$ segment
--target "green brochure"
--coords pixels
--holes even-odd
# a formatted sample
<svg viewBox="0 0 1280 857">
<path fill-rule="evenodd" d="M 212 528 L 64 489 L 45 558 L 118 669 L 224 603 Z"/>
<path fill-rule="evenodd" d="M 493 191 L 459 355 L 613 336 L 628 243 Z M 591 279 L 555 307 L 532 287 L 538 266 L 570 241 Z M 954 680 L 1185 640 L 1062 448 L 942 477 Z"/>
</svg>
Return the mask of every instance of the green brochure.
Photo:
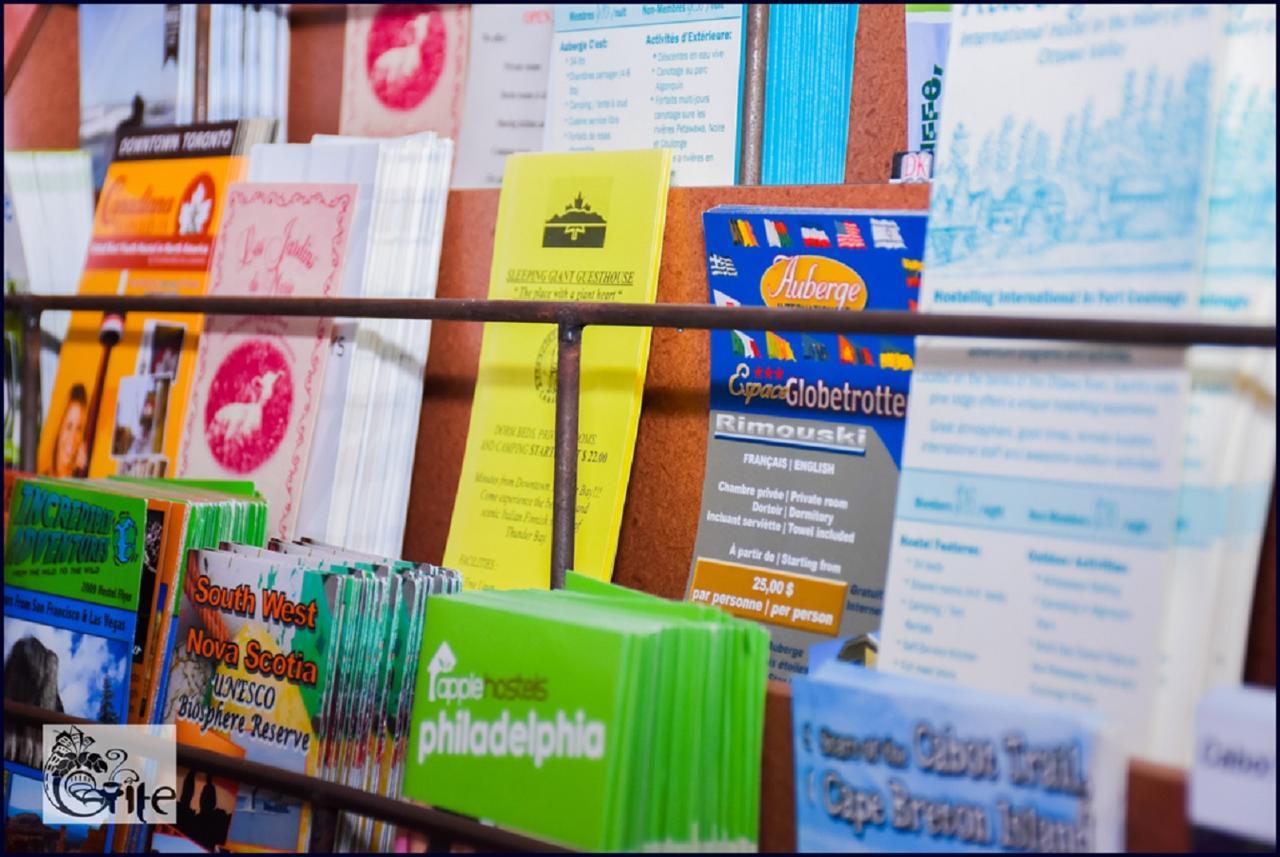
<svg viewBox="0 0 1280 857">
<path fill-rule="evenodd" d="M 761 628 L 710 608 L 644 595 L 570 574 L 567 591 L 480 591 L 428 602 L 403 791 L 410 797 L 575 847 L 593 850 L 755 850 L 768 636 Z"/>
</svg>

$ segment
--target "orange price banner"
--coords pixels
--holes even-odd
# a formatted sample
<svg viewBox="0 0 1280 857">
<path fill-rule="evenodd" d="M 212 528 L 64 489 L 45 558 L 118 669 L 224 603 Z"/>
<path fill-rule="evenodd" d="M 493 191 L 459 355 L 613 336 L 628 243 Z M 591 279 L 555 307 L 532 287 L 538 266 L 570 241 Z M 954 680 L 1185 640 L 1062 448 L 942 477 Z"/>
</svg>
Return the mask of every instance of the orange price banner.
<svg viewBox="0 0 1280 857">
<path fill-rule="evenodd" d="M 690 600 L 719 607 L 737 616 L 770 624 L 833 636 L 837 636 L 843 614 L 847 585 L 840 581 L 821 580 L 804 575 L 700 558 L 696 561 Z"/>
</svg>

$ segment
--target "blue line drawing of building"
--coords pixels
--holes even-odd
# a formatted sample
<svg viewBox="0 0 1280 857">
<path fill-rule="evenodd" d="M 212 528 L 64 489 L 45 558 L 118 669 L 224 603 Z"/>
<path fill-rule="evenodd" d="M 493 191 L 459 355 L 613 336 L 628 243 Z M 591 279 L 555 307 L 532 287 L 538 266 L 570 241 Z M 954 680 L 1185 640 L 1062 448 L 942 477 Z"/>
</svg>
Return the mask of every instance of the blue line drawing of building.
<svg viewBox="0 0 1280 857">
<path fill-rule="evenodd" d="M 1276 204 L 1276 97 L 1274 84 L 1265 90 L 1259 85 L 1249 85 L 1237 77 L 1227 83 L 1220 106 L 1211 182 L 1207 234 L 1210 269 L 1253 270 L 1274 275 L 1275 264 Z"/>
<path fill-rule="evenodd" d="M 1019 260 L 1032 261 L 1050 251 L 1067 255 L 1073 261 L 1090 259 L 1090 250 L 1117 243 L 1198 241 L 1208 141 L 1211 73 L 1208 61 L 1193 62 L 1180 81 L 1165 77 L 1152 67 L 1140 82 L 1137 70 L 1130 70 L 1123 79 L 1122 103 L 1114 115 L 1099 116 L 1093 98 L 1066 116 L 1056 133 L 1010 114 L 984 134 L 979 145 L 964 122 L 958 124 L 936 173 L 928 238 L 928 263 L 934 271 L 951 265 L 976 270 Z"/>
</svg>

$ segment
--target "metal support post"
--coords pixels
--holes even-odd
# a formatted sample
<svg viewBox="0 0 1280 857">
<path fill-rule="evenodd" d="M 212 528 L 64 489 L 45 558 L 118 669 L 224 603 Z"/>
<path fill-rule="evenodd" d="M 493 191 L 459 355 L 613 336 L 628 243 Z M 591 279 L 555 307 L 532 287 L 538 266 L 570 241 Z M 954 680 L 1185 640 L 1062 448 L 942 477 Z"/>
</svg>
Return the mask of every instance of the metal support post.
<svg viewBox="0 0 1280 857">
<path fill-rule="evenodd" d="M 745 63 L 743 71 L 742 117 L 739 185 L 757 185 L 761 184 L 763 132 L 769 19 L 769 4 L 748 4 L 745 31 Z"/>
<path fill-rule="evenodd" d="M 578 324 L 561 322 L 559 326 L 554 461 L 554 497 L 552 533 L 551 589 L 561 589 L 564 585 L 566 571 L 574 566 L 575 549 L 580 373 L 580 364 L 583 328 Z"/>
<path fill-rule="evenodd" d="M 22 374 L 20 400 L 20 465 L 22 470 L 32 472 L 36 470 L 36 456 L 39 439 L 41 408 L 41 376 L 40 369 L 42 344 L 40 323 L 41 311 L 38 307 L 22 311 L 23 338 L 22 343 Z"/>
</svg>

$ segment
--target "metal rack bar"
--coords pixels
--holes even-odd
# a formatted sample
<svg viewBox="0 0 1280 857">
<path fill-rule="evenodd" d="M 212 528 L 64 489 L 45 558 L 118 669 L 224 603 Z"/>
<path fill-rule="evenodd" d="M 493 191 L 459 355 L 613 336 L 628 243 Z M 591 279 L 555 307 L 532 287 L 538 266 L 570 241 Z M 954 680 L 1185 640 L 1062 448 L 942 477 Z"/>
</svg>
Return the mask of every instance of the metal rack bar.
<svg viewBox="0 0 1280 857">
<path fill-rule="evenodd" d="M 566 570 L 574 566 L 575 554 L 577 471 L 577 445 L 579 417 L 580 364 L 583 331 L 579 325 L 561 324 L 558 333 L 557 379 L 553 497 L 551 589 L 564 588 Z"/>
<path fill-rule="evenodd" d="M 351 812 L 427 833 L 452 837 L 479 845 L 489 850 L 508 852 L 545 852 L 562 853 L 571 850 L 563 846 L 485 824 L 445 811 L 374 794 L 314 777 L 220 754 L 209 750 L 178 744 L 176 750 L 177 764 L 250 785 L 259 786 L 327 808 Z M 73 725 L 93 724 L 93 721 L 7 700 L 4 704 L 5 717 L 30 723 Z"/>
<path fill-rule="evenodd" d="M 1276 327 L 1182 322 L 1115 321 L 1093 319 L 929 314 L 897 311 L 840 312 L 823 309 L 752 307 L 719 307 L 701 304 L 631 304 L 465 299 L 308 298 L 80 295 L 68 296 L 18 295 L 5 298 L 6 308 L 28 313 L 46 310 L 94 310 L 314 317 L 386 318 L 701 329 L 761 329 L 808 332 L 1033 339 L 1175 347 L 1210 345 L 1241 347 L 1276 347 Z"/>
<path fill-rule="evenodd" d="M 208 314 L 359 317 L 557 324 L 559 328 L 551 584 L 555 589 L 562 585 L 564 572 L 573 565 L 581 334 L 585 325 L 711 329 L 768 329 L 784 331 L 1031 339 L 1173 347 L 1196 345 L 1276 347 L 1276 328 L 1267 326 L 1030 317 L 1001 317 L 873 311 L 852 313 L 818 309 L 707 306 L 702 304 L 622 304 L 462 299 L 330 298 L 322 299 L 238 296 L 140 296 L 94 295 L 55 296 L 26 294 L 6 297 L 6 309 L 25 314 L 26 355 L 38 355 L 39 314 L 45 310 L 88 310 L 130 312 L 188 312 Z M 22 395 L 23 438 L 36 438 L 38 396 Z M 24 390 L 39 391 L 39 361 L 24 358 Z M 34 470 L 35 444 L 28 441 L 22 445 L 23 469 Z"/>
</svg>

